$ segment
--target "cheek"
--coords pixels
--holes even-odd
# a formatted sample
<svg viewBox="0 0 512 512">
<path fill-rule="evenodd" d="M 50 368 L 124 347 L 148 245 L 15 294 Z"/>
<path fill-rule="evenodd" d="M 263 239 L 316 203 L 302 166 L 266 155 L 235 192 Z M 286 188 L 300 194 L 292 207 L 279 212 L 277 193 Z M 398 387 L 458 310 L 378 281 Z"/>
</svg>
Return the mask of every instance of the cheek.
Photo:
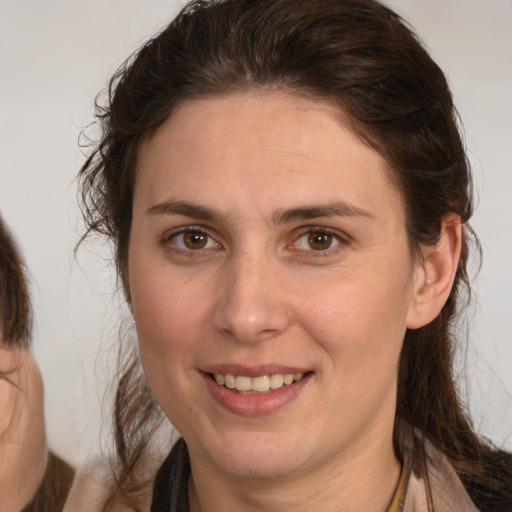
<svg viewBox="0 0 512 512">
<path fill-rule="evenodd" d="M 152 357 L 156 359 L 185 351 L 190 343 L 192 333 L 197 330 L 199 310 L 185 300 L 180 300 L 181 295 L 173 293 L 160 294 L 154 293 L 152 298 L 135 303 L 134 314 L 137 325 L 137 331 L 142 358 Z"/>
<path fill-rule="evenodd" d="M 200 299 L 197 291 L 188 281 L 181 281 L 175 277 L 170 279 L 154 268 L 154 272 L 132 273 L 131 286 L 133 313 L 135 319 L 141 359 L 146 376 L 151 388 L 157 388 L 171 380 L 179 380 L 178 376 L 191 367 L 195 347 L 205 336 L 208 316 L 206 303 Z"/>
<path fill-rule="evenodd" d="M 374 372 L 395 371 L 406 327 L 405 325 L 408 306 L 411 296 L 411 286 L 408 277 L 391 270 L 380 273 L 369 272 L 367 268 L 365 272 L 354 273 L 350 278 L 340 279 L 319 289 L 312 289 L 303 295 L 304 300 L 301 304 L 302 314 L 298 315 L 304 326 L 315 340 L 331 357 L 334 366 L 342 367 L 343 373 L 370 375 Z"/>
<path fill-rule="evenodd" d="M 198 299 L 200 291 L 195 283 L 181 277 L 179 273 L 169 271 L 169 264 L 159 258 L 155 258 L 150 251 L 142 252 L 140 255 L 133 251 L 130 269 L 130 291 L 132 311 L 137 324 L 137 330 L 144 340 L 148 338 L 158 340 L 163 336 L 171 335 L 174 331 L 186 329 L 192 318 L 199 313 L 198 307 L 199 303 Z"/>
</svg>

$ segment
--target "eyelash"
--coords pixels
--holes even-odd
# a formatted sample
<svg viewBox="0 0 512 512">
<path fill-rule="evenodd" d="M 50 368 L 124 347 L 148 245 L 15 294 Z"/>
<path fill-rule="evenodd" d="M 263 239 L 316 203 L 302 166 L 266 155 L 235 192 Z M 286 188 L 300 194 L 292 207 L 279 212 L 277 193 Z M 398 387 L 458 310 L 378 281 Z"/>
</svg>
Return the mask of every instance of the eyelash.
<svg viewBox="0 0 512 512">
<path fill-rule="evenodd" d="M 323 257 L 336 254 L 348 244 L 349 240 L 348 236 L 336 230 L 320 226 L 308 226 L 296 230 L 297 235 L 293 242 L 286 246 L 297 252 L 308 257 Z M 201 226 L 190 225 L 192 226 L 185 226 L 164 234 L 161 240 L 162 245 L 167 247 L 174 252 L 186 257 L 199 257 L 204 256 L 205 252 L 215 251 L 222 247 L 209 232 L 208 230 Z M 299 241 L 303 238 L 312 235 L 327 235 L 331 237 L 335 245 L 331 245 L 325 249 L 320 249 L 316 250 L 296 247 Z M 216 247 L 199 247 L 195 249 L 183 247 L 180 247 L 172 241 L 188 234 L 201 234 L 206 237 L 205 246 L 214 241 Z M 305 243 L 309 245 L 309 240 Z"/>
</svg>

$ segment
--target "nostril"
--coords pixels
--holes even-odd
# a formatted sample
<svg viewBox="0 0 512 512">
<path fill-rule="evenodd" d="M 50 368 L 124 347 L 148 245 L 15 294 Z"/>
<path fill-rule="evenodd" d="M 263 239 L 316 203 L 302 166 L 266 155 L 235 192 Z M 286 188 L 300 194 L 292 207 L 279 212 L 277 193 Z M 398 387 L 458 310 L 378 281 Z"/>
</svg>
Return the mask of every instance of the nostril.
<svg viewBox="0 0 512 512">
<path fill-rule="evenodd" d="M 284 332 L 289 324 L 289 316 L 284 305 L 265 304 L 255 301 L 252 305 L 234 304 L 227 304 L 219 305 L 215 312 L 214 325 L 218 331 L 229 335 L 242 342 L 250 343 L 270 338 Z"/>
</svg>

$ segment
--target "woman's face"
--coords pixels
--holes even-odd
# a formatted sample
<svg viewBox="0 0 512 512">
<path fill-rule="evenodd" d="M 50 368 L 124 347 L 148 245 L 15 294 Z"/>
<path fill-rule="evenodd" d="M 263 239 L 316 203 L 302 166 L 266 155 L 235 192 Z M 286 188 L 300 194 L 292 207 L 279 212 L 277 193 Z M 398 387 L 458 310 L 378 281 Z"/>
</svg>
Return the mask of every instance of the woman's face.
<svg viewBox="0 0 512 512">
<path fill-rule="evenodd" d="M 151 390 L 168 418 L 187 441 L 192 460 L 223 474 L 261 478 L 300 475 L 319 468 L 327 468 L 344 458 L 383 445 L 390 448 L 394 416 L 398 358 L 412 306 L 418 271 L 410 255 L 400 193 L 392 183 L 384 160 L 352 133 L 326 103 L 275 93 L 247 93 L 187 102 L 143 145 L 139 155 L 128 263 L 129 299 L 136 322 L 142 362 Z"/>
</svg>

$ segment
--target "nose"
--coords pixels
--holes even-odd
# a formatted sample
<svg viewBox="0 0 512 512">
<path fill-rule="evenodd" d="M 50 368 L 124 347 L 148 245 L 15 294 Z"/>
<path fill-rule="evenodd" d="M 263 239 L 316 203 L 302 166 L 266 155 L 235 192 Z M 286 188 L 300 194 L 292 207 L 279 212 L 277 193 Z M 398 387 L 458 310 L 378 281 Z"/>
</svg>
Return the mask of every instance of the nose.
<svg viewBox="0 0 512 512">
<path fill-rule="evenodd" d="M 251 343 L 281 334 L 289 325 L 291 316 L 284 297 L 284 291 L 279 279 L 279 271 L 263 259 L 256 261 L 252 258 L 245 257 L 242 261 L 230 262 L 222 278 L 220 295 L 213 314 L 213 322 L 216 329 L 235 338 L 239 341 L 246 343 Z"/>
</svg>

